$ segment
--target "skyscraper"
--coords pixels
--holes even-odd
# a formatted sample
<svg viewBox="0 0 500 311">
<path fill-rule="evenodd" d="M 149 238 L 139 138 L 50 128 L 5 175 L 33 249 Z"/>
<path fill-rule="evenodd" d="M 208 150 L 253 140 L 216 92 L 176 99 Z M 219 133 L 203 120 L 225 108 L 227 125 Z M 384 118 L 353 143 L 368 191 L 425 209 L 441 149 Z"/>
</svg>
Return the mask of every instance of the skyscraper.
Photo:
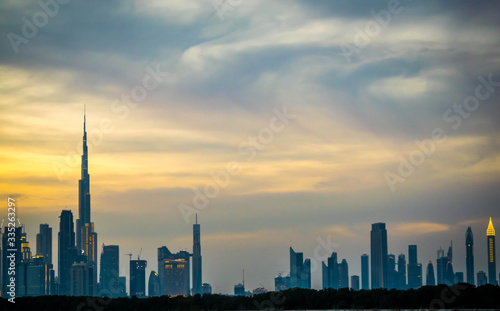
<svg viewBox="0 0 500 311">
<path fill-rule="evenodd" d="M 163 283 L 159 284 L 162 290 L 162 295 L 179 296 L 177 295 L 185 296 L 189 296 L 189 288 L 186 283 L 189 279 L 189 271 L 187 263 L 189 263 L 184 259 L 165 259 L 163 262 L 163 268 L 161 273 L 164 274 Z"/>
<path fill-rule="evenodd" d="M 52 264 L 52 228 L 47 224 L 40 224 L 40 232 L 36 236 L 36 255 L 44 256 L 44 260 L 47 265 Z"/>
<path fill-rule="evenodd" d="M 473 234 L 470 226 L 469 226 L 466 232 L 465 242 L 466 248 L 466 265 L 467 283 L 474 285 L 475 284 L 474 279 L 474 262 L 473 241 Z"/>
<path fill-rule="evenodd" d="M 186 251 L 182 251 L 172 254 L 166 246 L 158 247 L 158 271 L 161 295 L 189 295 L 190 291 L 190 265 L 189 265 L 191 254 Z M 182 283 L 183 288 L 180 292 L 175 286 L 175 291 L 173 292 L 172 282 Z M 174 262 L 172 264 L 171 260 L 182 260 L 182 267 Z M 177 269 L 175 272 L 171 271 L 171 269 Z M 182 280 L 178 278 L 184 278 Z"/>
<path fill-rule="evenodd" d="M 339 282 L 340 280 L 339 288 L 348 288 L 349 286 L 349 279 L 348 264 L 346 260 L 347 259 L 343 259 L 341 263 L 339 265 Z"/>
<path fill-rule="evenodd" d="M 357 291 L 361 288 L 358 286 L 360 286 L 359 277 L 358 275 L 352 275 L 351 278 L 351 288 L 356 291 Z"/>
<path fill-rule="evenodd" d="M 138 259 L 139 260 L 130 260 L 130 286 L 129 284 L 130 292 L 130 296 L 146 297 L 146 274 L 145 272 L 147 264 L 147 261 Z"/>
<path fill-rule="evenodd" d="M 93 270 L 95 268 L 91 266 L 84 262 L 81 262 L 72 264 L 71 269 L 71 275 L 70 296 L 96 296 L 96 282 L 93 278 L 95 274 Z"/>
<path fill-rule="evenodd" d="M 448 261 L 448 257 L 444 256 L 444 251 L 440 246 L 440 248 L 437 252 L 436 266 L 437 274 L 437 284 L 446 284 L 446 265 Z"/>
<path fill-rule="evenodd" d="M 490 216 L 489 224 L 487 230 L 487 238 L 488 260 L 488 283 L 490 284 L 497 285 L 496 274 L 496 262 L 495 239 L 495 230 L 492 223 L 491 217 Z"/>
<path fill-rule="evenodd" d="M 197 214 L 196 217 L 196 222 L 193 226 L 193 270 L 192 274 L 193 284 L 193 295 L 198 294 L 202 294 L 202 260 L 201 251 L 200 230 L 200 226 L 197 222 Z"/>
<path fill-rule="evenodd" d="M 478 271 L 477 274 L 477 287 L 482 286 L 487 284 L 487 277 L 485 272 L 483 271 Z"/>
<path fill-rule="evenodd" d="M 328 266 L 326 268 L 327 287 L 328 288 L 338 289 L 340 285 L 339 266 L 337 259 L 337 252 L 332 252 L 331 256 L 327 259 Z"/>
<path fill-rule="evenodd" d="M 302 288 L 311 289 L 311 261 L 308 257 L 304 262 L 302 266 L 301 272 L 300 283 L 300 287 Z"/>
<path fill-rule="evenodd" d="M 112 297 L 112 298 L 121 296 L 119 276 L 119 245 L 105 245 L 103 244 L 102 248 L 100 266 L 100 278 L 99 276 L 102 291 L 101 294 L 103 296 Z"/>
<path fill-rule="evenodd" d="M 58 235 L 58 266 L 59 288 L 59 295 L 70 295 L 71 268 L 77 256 L 77 251 L 75 247 L 75 235 L 74 230 L 73 215 L 70 210 L 62 210 L 60 217 L 60 227 Z"/>
<path fill-rule="evenodd" d="M 371 237 L 371 289 L 384 288 L 388 288 L 388 274 L 387 267 L 388 269 L 387 260 L 388 256 L 387 245 L 387 234 L 386 227 L 385 223 L 376 223 L 372 224 Z"/>
<path fill-rule="evenodd" d="M 76 221 L 76 226 L 75 230 L 76 234 L 76 247 L 79 254 L 84 254 L 87 258 L 87 263 L 92 267 L 95 274 L 97 270 L 97 234 L 94 230 L 94 223 L 91 222 L 91 206 L 90 183 L 90 177 L 88 171 L 88 152 L 86 126 L 86 116 L 84 113 L 83 136 L 83 152 L 81 160 L 81 178 L 79 181 L 79 198 L 78 202 L 79 206 L 79 217 Z"/>
<path fill-rule="evenodd" d="M 409 245 L 408 250 L 409 259 L 408 266 L 408 288 L 419 288 L 422 284 L 422 268 L 421 264 L 418 263 L 417 254 L 417 245 Z"/>
<path fill-rule="evenodd" d="M 398 263 L 397 261 L 398 269 L 398 284 L 397 288 L 401 290 L 402 290 L 406 289 L 407 285 L 406 280 L 406 261 L 405 256 L 404 254 L 400 254 L 399 256 L 398 254 Z"/>
<path fill-rule="evenodd" d="M 160 290 L 159 277 L 157 273 L 153 270 L 152 270 L 150 274 L 150 275 L 148 283 L 148 297 L 155 297 L 160 295 Z"/>
<path fill-rule="evenodd" d="M 398 273 L 396 269 L 396 264 L 395 255 L 393 254 L 389 254 L 388 257 L 388 280 L 389 278 L 388 285 L 388 289 L 390 289 L 397 288 L 398 284 Z"/>
<path fill-rule="evenodd" d="M 361 257 L 361 277 L 362 287 L 360 287 L 364 290 L 368 290 L 369 288 L 369 257 L 367 254 L 363 254 Z"/>
<path fill-rule="evenodd" d="M 302 268 L 303 262 L 303 253 L 301 252 L 295 252 L 291 246 L 289 250 L 290 252 L 290 266 L 291 288 L 300 287 L 301 283 Z"/>
<path fill-rule="evenodd" d="M 426 285 L 429 286 L 434 286 L 436 285 L 434 271 L 433 265 L 430 259 L 427 265 L 426 278 Z"/>
</svg>

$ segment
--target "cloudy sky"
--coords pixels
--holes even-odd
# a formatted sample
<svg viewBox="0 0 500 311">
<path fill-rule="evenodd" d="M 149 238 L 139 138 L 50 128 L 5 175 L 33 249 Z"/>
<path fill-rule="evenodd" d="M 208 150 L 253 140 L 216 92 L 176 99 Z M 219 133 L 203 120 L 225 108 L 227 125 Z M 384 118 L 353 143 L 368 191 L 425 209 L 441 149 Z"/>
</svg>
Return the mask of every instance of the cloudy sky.
<svg viewBox="0 0 500 311">
<path fill-rule="evenodd" d="M 211 283 L 215 292 L 231 293 L 245 268 L 245 283 L 250 290 L 261 285 L 273 290 L 275 275 L 289 272 L 289 246 L 318 262 L 324 253 L 321 241 L 332 241 L 340 258 L 348 259 L 350 274 L 360 274 L 360 254 L 369 252 L 369 234 L 372 222 L 387 222 L 389 252 L 407 254 L 408 244 L 418 244 L 419 262 L 435 261 L 437 249 L 453 242 L 455 271 L 465 271 L 465 230 L 471 224 L 475 239 L 476 271 L 486 270 L 486 227 L 490 216 L 500 228 L 500 138 L 499 134 L 500 100 L 500 10 L 498 2 L 443 1 L 425 4 L 417 1 L 225 1 L 136 0 L 118 1 L 64 1 L 43 7 L 36 1 L 1 1 L 0 6 L 0 192 L 6 205 L 8 195 L 17 197 L 19 219 L 24 223 L 33 250 L 40 222 L 53 226 L 53 250 L 57 259 L 58 215 L 66 208 L 76 215 L 84 108 L 86 104 L 93 218 L 99 244 L 119 244 L 121 254 L 132 253 L 148 260 L 148 271 L 157 269 L 156 249 L 164 245 L 173 251 L 192 250 L 193 211 L 197 210 L 202 232 L 203 282 Z M 321 288 L 321 270 L 313 271 L 313 288 Z M 127 276 L 128 256 L 122 255 L 120 273 Z"/>
</svg>

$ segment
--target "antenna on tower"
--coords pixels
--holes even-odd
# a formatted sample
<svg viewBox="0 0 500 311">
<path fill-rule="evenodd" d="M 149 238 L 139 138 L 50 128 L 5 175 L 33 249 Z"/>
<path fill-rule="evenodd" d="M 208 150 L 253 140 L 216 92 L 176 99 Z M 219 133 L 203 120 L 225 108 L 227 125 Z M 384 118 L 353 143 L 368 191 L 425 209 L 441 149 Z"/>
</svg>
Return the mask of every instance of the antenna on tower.
<svg viewBox="0 0 500 311">
<path fill-rule="evenodd" d="M 197 212 L 196 214 L 196 225 L 197 223 Z"/>
<path fill-rule="evenodd" d="M 243 270 L 243 287 L 245 283 L 244 276 L 244 268 Z"/>
</svg>

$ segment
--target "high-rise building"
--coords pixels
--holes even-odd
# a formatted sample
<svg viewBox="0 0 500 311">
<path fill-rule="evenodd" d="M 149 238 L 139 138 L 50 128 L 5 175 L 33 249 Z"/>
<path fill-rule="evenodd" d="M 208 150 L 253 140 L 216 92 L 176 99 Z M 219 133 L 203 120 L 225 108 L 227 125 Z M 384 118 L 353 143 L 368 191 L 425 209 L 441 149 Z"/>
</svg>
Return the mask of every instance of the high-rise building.
<svg viewBox="0 0 500 311">
<path fill-rule="evenodd" d="M 290 277 L 289 276 L 285 277 L 282 276 L 281 273 L 276 277 L 275 278 L 275 291 L 280 291 L 285 290 L 289 288 Z"/>
<path fill-rule="evenodd" d="M 464 276 L 463 272 L 456 272 L 455 274 L 454 283 L 456 284 L 465 282 L 464 281 Z"/>
<path fill-rule="evenodd" d="M 211 285 L 207 283 L 203 283 L 202 286 L 202 294 L 212 294 L 212 287 Z"/>
<path fill-rule="evenodd" d="M 322 265 L 323 267 L 322 274 L 323 272 L 322 278 L 324 282 L 324 288 L 330 288 L 337 289 L 340 287 L 340 283 L 339 266 L 337 259 L 337 252 L 333 252 L 329 258 L 327 260 L 328 265 L 326 265 L 323 261 Z"/>
<path fill-rule="evenodd" d="M 483 271 L 478 271 L 477 274 L 477 287 L 482 286 L 487 284 L 487 277 L 485 272 Z"/>
<path fill-rule="evenodd" d="M 368 290 L 369 288 L 369 255 L 365 254 L 364 253 L 361 257 L 361 280 L 362 284 L 361 288 L 364 290 Z"/>
<path fill-rule="evenodd" d="M 200 230 L 200 226 L 197 221 L 197 214 L 196 216 L 196 222 L 193 226 L 193 257 L 192 255 L 193 267 L 192 275 L 193 283 L 193 295 L 202 293 L 202 260 L 201 251 Z"/>
<path fill-rule="evenodd" d="M 86 116 L 84 112 L 83 135 L 83 152 L 81 160 L 81 178 L 79 181 L 79 198 L 78 202 L 79 206 L 79 216 L 76 222 L 76 247 L 79 251 L 79 254 L 82 250 L 85 251 L 85 246 L 88 242 L 85 238 L 84 232 L 85 224 L 91 224 L 91 206 L 90 183 L 90 177 L 88 171 L 88 149 L 87 144 L 86 121 Z"/>
<path fill-rule="evenodd" d="M 302 268 L 303 264 L 303 253 L 301 252 L 295 252 L 291 246 L 290 248 L 290 267 L 291 287 L 293 288 L 302 286 L 301 285 Z"/>
<path fill-rule="evenodd" d="M 433 265 L 430 259 L 427 265 L 426 278 L 426 285 L 429 286 L 435 286 L 436 284 L 435 278 Z"/>
<path fill-rule="evenodd" d="M 245 289 L 244 284 L 240 283 L 239 283 L 234 286 L 234 295 L 237 296 L 244 296 L 245 294 Z"/>
<path fill-rule="evenodd" d="M 475 284 L 474 279 L 474 261 L 473 240 L 473 234 L 470 226 L 469 226 L 466 232 L 465 242 L 466 248 L 466 265 L 467 283 L 474 285 Z"/>
<path fill-rule="evenodd" d="M 150 274 L 149 280 L 148 283 L 148 297 L 153 297 L 160 296 L 160 288 L 159 277 L 157 273 L 153 270 L 152 270 Z"/>
<path fill-rule="evenodd" d="M 146 272 L 145 272 L 147 265 L 147 261 L 138 259 L 139 260 L 130 260 L 130 277 L 129 282 L 130 296 L 146 297 Z"/>
<path fill-rule="evenodd" d="M 351 278 L 351 288 L 356 291 L 358 291 L 360 288 L 360 279 L 358 275 L 352 275 Z"/>
<path fill-rule="evenodd" d="M 384 288 L 388 288 L 388 270 L 387 272 L 388 265 L 387 263 L 388 253 L 386 223 L 374 223 L 372 224 L 371 237 L 371 289 Z"/>
<path fill-rule="evenodd" d="M 487 230 L 487 239 L 488 261 L 488 283 L 490 284 L 497 285 L 496 274 L 496 261 L 495 238 L 495 230 L 492 223 L 491 217 L 490 216 L 489 224 Z"/>
<path fill-rule="evenodd" d="M 111 297 L 112 298 L 121 296 L 120 284 L 119 277 L 119 245 L 105 245 L 103 244 L 101 253 L 100 268 L 100 276 L 99 278 L 101 286 L 101 296 Z"/>
<path fill-rule="evenodd" d="M 302 266 L 301 272 L 300 283 L 301 281 L 300 286 L 302 288 L 311 289 L 311 261 L 308 257 L 304 262 Z"/>
<path fill-rule="evenodd" d="M 191 254 L 186 251 L 182 251 L 172 254 L 166 246 L 158 247 L 158 272 L 160 284 L 160 291 L 161 295 L 184 295 L 186 296 L 190 294 L 190 260 Z M 178 284 L 174 287 L 170 286 L 175 279 Z M 185 287 L 181 290 L 178 290 L 177 287 L 180 284 Z M 175 260 L 183 260 L 182 264 L 177 264 Z M 185 279 L 179 279 L 180 277 Z"/>
<path fill-rule="evenodd" d="M 398 273 L 396 269 L 396 264 L 395 255 L 393 254 L 389 254 L 388 257 L 388 289 L 398 288 Z"/>
<path fill-rule="evenodd" d="M 347 259 L 343 259 L 341 263 L 340 263 L 338 267 L 339 271 L 339 279 L 340 283 L 339 284 L 339 288 L 348 288 L 349 286 L 349 279 L 348 264 L 346 260 Z"/>
<path fill-rule="evenodd" d="M 160 287 L 162 290 L 162 295 L 179 296 L 189 296 L 189 288 L 187 282 L 189 279 L 189 274 L 188 261 L 185 259 L 178 258 L 180 259 L 163 259 L 163 266 L 160 275 L 163 274 L 164 276 L 163 280 L 161 280 Z"/>
<path fill-rule="evenodd" d="M 328 277 L 328 266 L 324 263 L 326 262 L 322 262 L 322 288 L 324 289 L 329 288 Z M 276 286 L 276 278 L 275 281 L 275 288 L 277 291 Z M 284 285 L 284 281 L 282 281 L 283 283 Z M 282 276 L 281 279 L 283 279 Z"/>
<path fill-rule="evenodd" d="M 414 288 L 414 289 L 418 288 L 423 285 L 422 284 L 422 268 L 421 264 L 418 263 L 417 254 L 417 245 L 409 245 L 408 250 L 409 259 L 408 266 L 408 288 Z"/>
<path fill-rule="evenodd" d="M 448 259 L 445 270 L 445 284 L 450 285 L 450 286 L 454 284 L 455 279 L 455 275 L 453 267 L 453 263 L 449 260 Z"/>
<path fill-rule="evenodd" d="M 93 271 L 94 267 L 90 266 L 85 262 L 72 263 L 70 274 L 71 274 L 70 281 L 71 282 L 70 289 L 70 296 L 95 296 L 97 288 L 95 287 L 96 281 L 92 278 L 94 278 L 95 272 Z"/>
<path fill-rule="evenodd" d="M 43 256 L 46 264 L 52 264 L 52 228 L 47 224 L 40 224 L 40 232 L 36 236 L 36 255 Z"/>
<path fill-rule="evenodd" d="M 404 290 L 407 288 L 406 277 L 406 261 L 405 256 L 404 254 L 400 254 L 399 256 L 398 254 L 398 263 L 397 261 L 398 269 L 398 284 L 397 289 Z"/>
<path fill-rule="evenodd" d="M 77 257 L 77 251 L 75 247 L 75 236 L 73 218 L 73 213 L 69 210 L 62 210 L 60 217 L 60 227 L 58 235 L 58 266 L 59 288 L 59 295 L 69 295 L 71 286 L 71 268 Z"/>
</svg>

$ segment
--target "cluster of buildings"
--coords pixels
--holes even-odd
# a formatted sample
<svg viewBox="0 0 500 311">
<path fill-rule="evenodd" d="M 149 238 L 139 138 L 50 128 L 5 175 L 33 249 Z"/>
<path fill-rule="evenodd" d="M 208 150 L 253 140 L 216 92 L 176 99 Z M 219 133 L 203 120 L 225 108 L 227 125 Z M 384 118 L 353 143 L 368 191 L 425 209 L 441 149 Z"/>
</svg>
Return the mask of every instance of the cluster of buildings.
<svg viewBox="0 0 500 311">
<path fill-rule="evenodd" d="M 88 170 L 88 157 L 87 136 L 84 116 L 83 151 L 81 162 L 81 178 L 79 182 L 79 202 L 78 217 L 75 225 L 73 213 L 69 210 L 63 210 L 59 217 L 58 248 L 58 276 L 55 276 L 52 254 L 52 228 L 47 224 L 40 224 L 40 231 L 36 237 L 36 254 L 32 252 L 24 227 L 18 220 L 15 230 L 15 243 L 8 237 L 8 226 L 4 228 L 0 253 L 1 297 L 10 298 L 9 293 L 14 287 L 15 297 L 49 295 L 96 296 L 119 297 L 126 296 L 126 276 L 119 276 L 120 256 L 118 245 L 102 245 L 100 256 L 100 272 L 98 280 L 97 273 L 98 254 L 97 247 L 98 236 L 94 229 L 94 224 L 91 220 L 90 176 Z M 146 293 L 146 273 L 147 261 L 139 258 L 133 261 L 130 253 L 129 295 L 140 297 L 166 295 L 172 296 L 211 293 L 211 285 L 202 282 L 202 266 L 200 226 L 197 221 L 193 226 L 193 253 L 182 251 L 173 254 L 165 246 L 158 248 L 158 270 L 150 272 L 148 288 L 150 292 Z M 192 287 L 189 279 L 192 273 Z M 16 278 L 14 282 L 10 282 L 12 277 Z M 16 273 L 9 272 L 9 268 Z"/>
<path fill-rule="evenodd" d="M 75 225 L 73 213 L 69 210 L 63 210 L 59 217 L 58 248 L 58 276 L 55 276 L 52 254 L 52 228 L 47 224 L 41 224 L 39 232 L 36 236 L 36 253 L 32 252 L 24 227 L 19 221 L 15 231 L 15 244 L 8 238 L 8 227 L 3 228 L 0 262 L 1 297 L 8 298 L 8 287 L 11 283 L 12 267 L 15 267 L 15 297 L 49 295 L 96 296 L 119 297 L 126 296 L 126 276 L 119 276 L 120 254 L 118 245 L 102 245 L 100 253 L 100 272 L 97 278 L 98 236 L 94 229 L 94 224 L 91 220 L 90 178 L 88 170 L 88 159 L 87 136 L 84 117 L 83 152 L 81 162 L 81 178 L 79 182 L 78 218 Z M 354 275 L 349 276 L 349 268 L 346 259 L 339 261 L 337 252 L 333 252 L 326 262 L 322 262 L 322 281 L 324 289 L 330 288 L 337 289 L 341 288 L 364 289 L 391 288 L 402 289 L 418 288 L 423 285 L 423 265 L 418 262 L 417 245 L 408 245 L 408 263 L 404 254 L 388 254 L 386 223 L 374 223 L 371 232 L 371 253 L 361 255 L 361 277 Z M 202 265 L 200 227 L 197 218 L 193 228 L 193 252 L 181 251 L 173 254 L 166 246 L 158 247 L 157 271 L 150 271 L 146 293 L 146 276 L 147 260 L 140 260 L 140 252 L 135 261 L 129 254 L 129 296 L 146 297 L 165 295 L 176 296 L 180 295 L 185 296 L 213 292 L 210 284 L 202 283 Z M 455 272 L 453 268 L 453 247 L 451 244 L 445 256 L 444 250 L 439 249 L 436 263 L 428 262 L 426 266 L 425 285 L 446 284 L 450 285 L 464 281 L 479 286 L 489 283 L 496 285 L 495 231 L 491 219 L 487 229 L 488 257 L 488 273 L 481 271 L 474 273 L 474 240 L 470 226 L 466 232 L 466 280 L 462 272 Z M 311 259 L 304 259 L 303 252 L 296 252 L 290 246 L 290 273 L 286 276 L 279 275 L 275 280 L 275 291 L 293 288 L 311 288 Z M 256 288 L 252 293 L 245 290 L 244 281 L 234 287 L 234 295 L 249 295 L 267 292 L 263 287 Z M 13 249 L 16 257 L 11 259 Z"/>
<path fill-rule="evenodd" d="M 382 288 L 391 289 L 415 289 L 424 285 L 433 286 L 439 284 L 451 285 L 464 282 L 474 285 L 481 286 L 487 284 L 498 285 L 496 273 L 495 231 L 490 217 L 487 231 L 488 273 L 479 270 L 475 275 L 474 264 L 474 241 L 471 227 L 467 228 L 465 236 L 466 256 L 466 275 L 462 272 L 455 272 L 453 266 L 453 246 L 451 242 L 446 255 L 444 250 L 440 248 L 437 252 L 437 257 L 435 265 L 430 259 L 425 268 L 425 284 L 422 264 L 418 262 L 417 251 L 417 245 L 408 245 L 408 263 L 405 254 L 401 253 L 397 257 L 393 254 L 388 254 L 387 231 L 385 222 L 372 224 L 370 240 L 370 255 L 366 254 L 361 255 L 361 278 L 357 275 L 349 276 L 347 260 L 343 259 L 339 264 L 338 252 L 333 252 L 326 262 L 322 262 L 322 283 L 323 289 L 332 288 L 332 289 L 349 288 L 356 290 L 362 289 L 366 290 Z M 303 254 L 295 252 L 290 246 L 290 274 L 284 277 L 280 274 L 275 279 L 275 291 L 284 290 L 296 287 L 303 288 L 311 288 L 310 258 L 303 261 Z"/>
</svg>

